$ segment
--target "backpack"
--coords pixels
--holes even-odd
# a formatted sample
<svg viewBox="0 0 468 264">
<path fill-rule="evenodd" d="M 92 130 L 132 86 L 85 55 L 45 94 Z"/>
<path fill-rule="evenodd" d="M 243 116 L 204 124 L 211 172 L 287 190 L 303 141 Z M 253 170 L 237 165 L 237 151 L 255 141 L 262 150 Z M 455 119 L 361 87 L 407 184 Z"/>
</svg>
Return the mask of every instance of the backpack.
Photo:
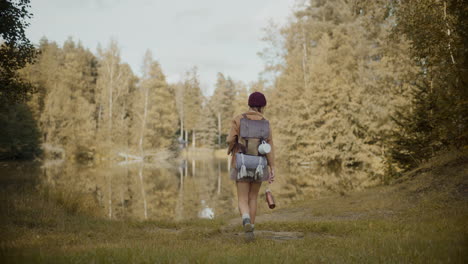
<svg viewBox="0 0 468 264">
<path fill-rule="evenodd" d="M 244 112 L 240 121 L 240 134 L 238 139 L 239 149 L 239 153 L 236 153 L 236 167 L 238 171 L 237 179 L 246 178 L 252 178 L 256 180 L 263 177 L 265 168 L 268 164 L 265 156 L 258 153 L 258 146 L 269 137 L 270 130 L 269 121 L 264 118 L 260 120 L 249 120 Z"/>
</svg>

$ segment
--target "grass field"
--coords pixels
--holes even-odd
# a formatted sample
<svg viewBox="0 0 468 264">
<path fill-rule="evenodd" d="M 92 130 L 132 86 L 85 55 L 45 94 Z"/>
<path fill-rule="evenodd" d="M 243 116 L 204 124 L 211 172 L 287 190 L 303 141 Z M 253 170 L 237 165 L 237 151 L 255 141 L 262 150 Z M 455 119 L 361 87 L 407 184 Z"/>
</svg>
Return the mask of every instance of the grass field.
<svg viewBox="0 0 468 264">
<path fill-rule="evenodd" d="M 334 195 L 301 201 L 290 206 L 259 216 L 256 226 L 257 239 L 247 244 L 243 238 L 237 216 L 214 220 L 197 220 L 182 222 L 147 221 L 143 222 L 108 220 L 94 216 L 78 204 L 63 202 L 58 194 L 34 192 L 34 182 L 24 176 L 1 176 L 1 235 L 0 263 L 242 263 L 468 263 L 468 160 L 466 156 L 447 159 L 418 168 L 391 185 L 378 187 L 344 195 Z"/>
</svg>

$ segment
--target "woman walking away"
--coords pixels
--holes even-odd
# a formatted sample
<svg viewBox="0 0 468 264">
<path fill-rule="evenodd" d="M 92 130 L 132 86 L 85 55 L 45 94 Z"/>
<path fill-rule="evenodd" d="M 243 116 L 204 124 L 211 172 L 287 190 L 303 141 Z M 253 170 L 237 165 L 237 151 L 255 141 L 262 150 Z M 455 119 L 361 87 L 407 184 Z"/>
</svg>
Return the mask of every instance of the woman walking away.
<svg viewBox="0 0 468 264">
<path fill-rule="evenodd" d="M 228 154 L 232 154 L 230 178 L 236 182 L 237 190 L 239 211 L 242 217 L 242 223 L 248 240 L 254 239 L 254 228 L 257 206 L 257 199 L 260 188 L 263 181 L 267 181 L 271 184 L 274 180 L 274 158 L 272 134 L 269 122 L 263 115 L 267 103 L 264 95 L 259 92 L 254 92 L 249 96 L 248 103 L 250 109 L 246 112 L 235 117 L 232 121 L 230 132 L 227 138 L 228 148 Z"/>
</svg>

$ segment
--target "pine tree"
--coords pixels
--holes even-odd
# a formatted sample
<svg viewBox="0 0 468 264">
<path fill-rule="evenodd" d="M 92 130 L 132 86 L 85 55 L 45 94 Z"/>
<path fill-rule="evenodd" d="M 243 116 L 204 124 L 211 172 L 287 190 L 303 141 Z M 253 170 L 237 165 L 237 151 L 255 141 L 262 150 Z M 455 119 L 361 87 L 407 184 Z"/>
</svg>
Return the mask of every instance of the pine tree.
<svg viewBox="0 0 468 264">
<path fill-rule="evenodd" d="M 396 8 L 397 26 L 394 32 L 396 37 L 403 35 L 411 41 L 411 54 L 420 68 L 420 73 L 414 83 L 414 96 L 410 111 L 401 111 L 395 118 L 400 125 L 399 130 L 395 131 L 390 161 L 402 169 L 411 169 L 423 161 L 435 155 L 439 150 L 453 147 L 460 148 L 468 144 L 468 136 L 466 127 L 468 115 L 467 104 L 468 98 L 466 72 L 468 61 L 466 56 L 467 52 L 468 27 L 467 18 L 468 5 L 462 1 L 453 0 L 441 1 L 433 0 L 429 1 L 421 1 L 399 2 Z"/>
<path fill-rule="evenodd" d="M 233 109 L 233 103 L 236 91 L 234 83 L 231 78 L 227 77 L 227 78 L 221 73 L 217 73 L 217 81 L 214 93 L 209 102 L 210 106 L 216 114 L 218 129 L 218 145 L 223 147 L 223 142 L 226 136 L 229 131 L 231 121 L 234 114 Z"/>
<path fill-rule="evenodd" d="M 389 42 L 389 33 L 394 23 L 390 4 L 381 2 L 367 4 L 337 0 L 332 1 L 311 1 L 296 10 L 294 18 L 281 32 L 283 39 L 283 52 L 277 52 L 284 57 L 272 61 L 278 61 L 280 65 L 269 65 L 270 69 L 281 70 L 272 84 L 271 99 L 272 124 L 277 130 L 278 155 L 284 158 L 293 170 L 300 164 L 317 168 L 325 168 L 325 173 L 336 175 L 343 188 L 351 188 L 368 184 L 384 174 L 386 139 L 395 125 L 391 119 L 391 115 L 397 108 L 406 106 L 408 102 L 408 82 L 416 71 L 411 65 L 407 42 Z M 312 176 L 295 178 L 296 185 L 312 185 L 316 183 Z M 399 62 L 407 63 L 403 68 Z"/>
<path fill-rule="evenodd" d="M 59 134 L 65 144 L 72 148 L 72 153 L 79 155 L 83 152 L 89 150 L 92 146 L 94 137 L 90 132 L 94 130 L 95 125 L 94 116 L 94 107 L 91 100 L 95 89 L 96 79 L 96 59 L 90 51 L 85 49 L 80 43 L 76 44 L 69 39 L 64 45 L 63 49 L 64 53 L 64 60 L 63 69 L 61 72 L 61 82 L 58 83 L 60 88 L 69 91 L 65 96 L 62 110 L 65 115 L 64 119 L 59 130 Z"/>
<path fill-rule="evenodd" d="M 50 68 L 47 68 L 48 73 L 45 81 L 47 91 L 44 97 L 44 108 L 40 119 L 44 134 L 45 142 L 52 145 L 65 147 L 66 151 L 73 154 L 78 158 L 83 153 L 91 149 L 93 145 L 93 134 L 89 132 L 94 130 L 95 125 L 94 116 L 94 108 L 92 100 L 92 96 L 95 90 L 96 76 L 96 59 L 92 53 L 83 48 L 81 44 L 77 44 L 70 39 L 64 43 L 62 51 L 57 51 L 54 45 L 50 46 L 51 50 L 44 55 L 44 59 L 50 59 L 49 64 Z M 57 59 L 58 63 L 53 60 Z"/>
<path fill-rule="evenodd" d="M 235 94 L 234 99 L 232 105 L 232 109 L 233 117 L 244 112 L 248 109 L 248 98 L 249 94 L 246 85 L 241 81 L 237 81 L 239 82 L 235 82 Z M 252 84 L 250 88 L 255 87 L 255 84 Z M 252 88 L 254 89 L 252 90 L 258 90 L 260 91 L 261 89 Z M 227 128 L 230 129 L 229 125 Z M 231 119 L 232 121 L 232 116 Z"/>
<path fill-rule="evenodd" d="M 197 74 L 198 69 L 195 67 L 190 70 L 191 71 L 186 72 L 185 79 L 183 83 L 183 100 L 184 98 L 183 108 L 184 128 L 188 136 L 190 130 L 191 131 L 192 139 L 192 144 L 195 137 L 196 141 L 196 134 L 194 138 L 193 133 L 197 127 L 198 122 L 200 122 L 200 118 L 202 109 L 202 104 L 203 96 L 201 92 L 198 73 Z"/>
<path fill-rule="evenodd" d="M 205 103 L 200 116 L 200 121 L 196 129 L 198 136 L 199 141 L 201 146 L 208 148 L 214 148 L 217 143 L 217 123 L 216 125 L 217 120 L 214 112 L 207 103 Z"/>
<path fill-rule="evenodd" d="M 135 99 L 137 103 L 134 103 L 134 110 L 137 117 L 132 129 L 133 133 L 138 139 L 138 148 L 141 152 L 148 151 L 152 149 L 167 148 L 171 145 L 176 133 L 178 121 L 174 95 L 166 82 L 165 77 L 158 62 L 154 60 L 150 51 L 146 51 L 143 63 L 143 77 L 140 84 L 139 93 Z"/>
<path fill-rule="evenodd" d="M 28 103 L 31 108 L 34 117 L 38 122 L 41 129 L 45 134 L 48 129 L 47 125 L 43 124 L 41 118 L 45 107 L 45 99 L 48 92 L 55 86 L 56 86 L 59 80 L 59 72 L 61 68 L 60 64 L 63 62 L 63 54 L 59 46 L 54 42 L 49 42 L 46 38 L 42 38 L 39 43 L 38 54 L 37 58 L 34 64 L 28 64 L 21 72 L 22 78 L 26 79 L 34 86 L 36 91 L 32 96 Z"/>
</svg>

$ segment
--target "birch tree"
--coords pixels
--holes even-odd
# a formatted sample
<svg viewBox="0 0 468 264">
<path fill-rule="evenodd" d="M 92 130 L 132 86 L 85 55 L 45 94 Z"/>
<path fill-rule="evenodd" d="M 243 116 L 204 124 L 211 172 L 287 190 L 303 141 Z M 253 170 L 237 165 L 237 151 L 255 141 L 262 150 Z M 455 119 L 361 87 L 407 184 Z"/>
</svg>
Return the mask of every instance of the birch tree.
<svg viewBox="0 0 468 264">
<path fill-rule="evenodd" d="M 105 50 L 98 48 L 99 60 L 99 69 L 98 74 L 96 99 L 97 105 L 97 121 L 96 130 L 99 138 L 108 140 L 111 146 L 114 142 L 114 125 L 116 119 L 122 127 L 117 127 L 117 131 L 125 130 L 125 124 L 122 122 L 128 110 L 126 100 L 129 90 L 135 79 L 129 66 L 122 63 L 120 56 L 120 49 L 116 40 L 111 40 Z"/>
</svg>

